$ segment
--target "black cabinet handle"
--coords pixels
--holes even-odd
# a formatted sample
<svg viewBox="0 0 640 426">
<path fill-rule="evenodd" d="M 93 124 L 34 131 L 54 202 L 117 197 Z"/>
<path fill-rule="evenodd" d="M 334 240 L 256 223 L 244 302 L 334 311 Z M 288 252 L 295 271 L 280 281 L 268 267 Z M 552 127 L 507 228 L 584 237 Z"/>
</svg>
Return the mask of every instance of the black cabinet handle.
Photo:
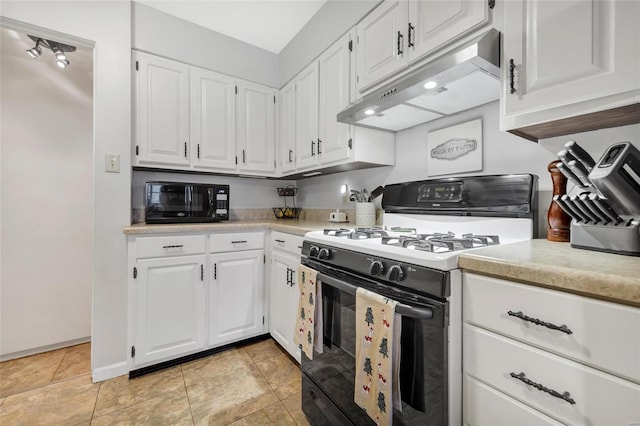
<svg viewBox="0 0 640 426">
<path fill-rule="evenodd" d="M 415 28 L 410 22 L 408 25 L 408 46 L 409 48 L 414 46 L 415 44 L 412 40 L 412 33 L 415 29 Z"/>
<path fill-rule="evenodd" d="M 397 53 L 398 55 L 402 55 L 403 53 L 402 46 L 403 36 L 399 30 L 397 33 Z"/>
<path fill-rule="evenodd" d="M 234 241 L 231 241 L 232 245 L 233 244 L 247 243 L 247 240 L 238 240 Z"/>
<path fill-rule="evenodd" d="M 246 163 L 246 153 L 244 149 L 242 151 L 242 159 L 243 163 L 247 164 Z"/>
<path fill-rule="evenodd" d="M 217 264 L 214 263 L 214 279 L 217 279 Z"/>
<path fill-rule="evenodd" d="M 315 142 L 313 139 L 311 142 L 311 155 L 314 156 L 315 154 L 314 147 L 315 149 Z"/>
<path fill-rule="evenodd" d="M 514 94 L 516 92 L 515 83 L 515 72 L 516 66 L 513 59 L 509 59 L 509 68 L 510 88 L 510 94 Z"/>
<path fill-rule="evenodd" d="M 184 145 L 184 157 L 187 158 L 187 142 L 185 142 Z"/>
<path fill-rule="evenodd" d="M 197 144 L 197 158 L 200 159 L 200 144 Z"/>
<path fill-rule="evenodd" d="M 319 154 L 323 153 L 321 151 L 321 142 L 322 142 L 319 138 L 317 141 L 317 148 L 318 154 Z"/>
<path fill-rule="evenodd" d="M 541 320 L 536 318 L 530 317 L 524 314 L 520 311 L 516 312 L 508 311 L 508 315 L 522 319 L 522 320 L 546 327 L 550 329 L 557 330 L 565 333 L 571 335 L 572 331 L 565 325 L 558 326 L 554 324 L 547 322 Z"/>
<path fill-rule="evenodd" d="M 202 264 L 201 265 L 201 281 L 204 281 L 204 268 Z"/>
<path fill-rule="evenodd" d="M 285 243 L 285 240 L 275 239 L 276 242 L 281 243 Z"/>
<path fill-rule="evenodd" d="M 570 393 L 568 392 L 560 393 L 556 391 L 538 383 L 534 382 L 526 377 L 524 372 L 520 372 L 518 375 L 513 372 L 509 372 L 511 377 L 521 381 L 526 384 L 535 388 L 541 391 L 549 394 L 557 398 L 564 400 L 572 405 L 576 404 L 575 400 L 571 398 Z"/>
<path fill-rule="evenodd" d="M 290 149 L 289 148 L 288 159 L 290 164 L 292 161 L 292 157 L 293 151 Z"/>
<path fill-rule="evenodd" d="M 179 248 L 183 248 L 183 245 L 166 245 L 161 247 L 164 249 Z"/>
</svg>

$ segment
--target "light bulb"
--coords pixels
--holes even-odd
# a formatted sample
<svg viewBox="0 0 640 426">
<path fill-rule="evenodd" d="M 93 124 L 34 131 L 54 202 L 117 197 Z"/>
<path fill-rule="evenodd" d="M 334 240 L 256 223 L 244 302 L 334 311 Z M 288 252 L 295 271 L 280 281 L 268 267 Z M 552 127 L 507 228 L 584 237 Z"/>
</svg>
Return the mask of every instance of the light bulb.
<svg viewBox="0 0 640 426">
<path fill-rule="evenodd" d="M 67 59 L 58 59 L 57 61 L 56 59 L 56 64 L 58 67 L 63 69 L 67 67 L 70 63 Z"/>
<path fill-rule="evenodd" d="M 52 52 L 53 52 L 57 60 L 63 61 L 67 59 L 65 53 L 58 47 L 56 46 L 52 48 Z"/>
<path fill-rule="evenodd" d="M 365 111 L 365 114 L 368 115 L 372 115 L 376 112 L 372 109 L 369 109 Z"/>
<path fill-rule="evenodd" d="M 424 86 L 425 89 L 432 89 L 436 87 L 437 87 L 437 82 L 433 81 L 429 81 L 425 83 Z"/>
<path fill-rule="evenodd" d="M 42 51 L 40 47 L 36 45 L 36 46 L 30 49 L 26 50 L 29 55 L 34 59 L 36 59 L 41 55 Z"/>
</svg>

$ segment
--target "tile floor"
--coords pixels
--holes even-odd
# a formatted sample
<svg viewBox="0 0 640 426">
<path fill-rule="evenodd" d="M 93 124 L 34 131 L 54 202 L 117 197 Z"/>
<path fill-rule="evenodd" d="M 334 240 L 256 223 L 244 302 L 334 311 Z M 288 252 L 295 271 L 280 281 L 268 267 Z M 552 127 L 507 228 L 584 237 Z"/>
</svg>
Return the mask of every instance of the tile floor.
<svg viewBox="0 0 640 426">
<path fill-rule="evenodd" d="M 238 426 L 261 425 L 309 425 L 301 409 L 301 380 L 299 367 L 273 340 L 268 339 L 130 380 L 125 376 L 93 384 L 90 375 L 90 344 L 84 344 L 23 358 L 0 363 L 0 425 L 90 425 L 150 424 L 155 425 L 231 425 Z"/>
</svg>

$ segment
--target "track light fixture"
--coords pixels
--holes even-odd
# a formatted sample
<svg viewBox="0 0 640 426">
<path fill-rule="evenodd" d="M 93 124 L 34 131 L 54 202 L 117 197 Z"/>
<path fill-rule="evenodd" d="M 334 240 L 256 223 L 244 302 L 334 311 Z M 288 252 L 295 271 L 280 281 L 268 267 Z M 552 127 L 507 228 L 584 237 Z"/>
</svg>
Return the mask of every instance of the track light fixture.
<svg viewBox="0 0 640 426">
<path fill-rule="evenodd" d="M 34 47 L 30 49 L 27 49 L 27 53 L 34 59 L 37 59 L 42 53 L 41 45 L 52 51 L 56 59 L 56 64 L 58 67 L 63 69 L 69 66 L 70 62 L 64 52 L 72 52 L 76 50 L 75 46 L 68 45 L 58 42 L 41 38 L 35 36 L 29 35 L 27 36 L 36 43 Z"/>
</svg>

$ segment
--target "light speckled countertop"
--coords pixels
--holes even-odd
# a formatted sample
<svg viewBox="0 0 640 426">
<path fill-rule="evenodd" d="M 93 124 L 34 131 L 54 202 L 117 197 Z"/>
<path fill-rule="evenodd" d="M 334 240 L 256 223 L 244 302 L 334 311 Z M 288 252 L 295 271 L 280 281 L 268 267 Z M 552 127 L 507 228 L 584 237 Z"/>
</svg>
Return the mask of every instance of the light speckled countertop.
<svg viewBox="0 0 640 426">
<path fill-rule="evenodd" d="M 336 223 L 325 221 L 294 219 L 280 220 L 274 219 L 264 220 L 237 220 L 213 223 L 181 224 L 168 224 L 148 225 L 143 223 L 124 227 L 123 232 L 128 235 L 152 234 L 163 233 L 198 232 L 208 232 L 243 231 L 267 229 L 278 231 L 301 236 L 310 231 L 321 230 L 327 228 L 352 228 L 355 226 L 350 223 Z"/>
<path fill-rule="evenodd" d="M 470 271 L 545 287 L 579 294 L 634 306 L 640 307 L 640 257 L 636 257 L 572 248 L 569 243 L 550 242 L 544 239 L 537 239 L 524 242 L 487 247 L 470 253 L 461 254 L 458 263 L 461 268 Z"/>
</svg>

